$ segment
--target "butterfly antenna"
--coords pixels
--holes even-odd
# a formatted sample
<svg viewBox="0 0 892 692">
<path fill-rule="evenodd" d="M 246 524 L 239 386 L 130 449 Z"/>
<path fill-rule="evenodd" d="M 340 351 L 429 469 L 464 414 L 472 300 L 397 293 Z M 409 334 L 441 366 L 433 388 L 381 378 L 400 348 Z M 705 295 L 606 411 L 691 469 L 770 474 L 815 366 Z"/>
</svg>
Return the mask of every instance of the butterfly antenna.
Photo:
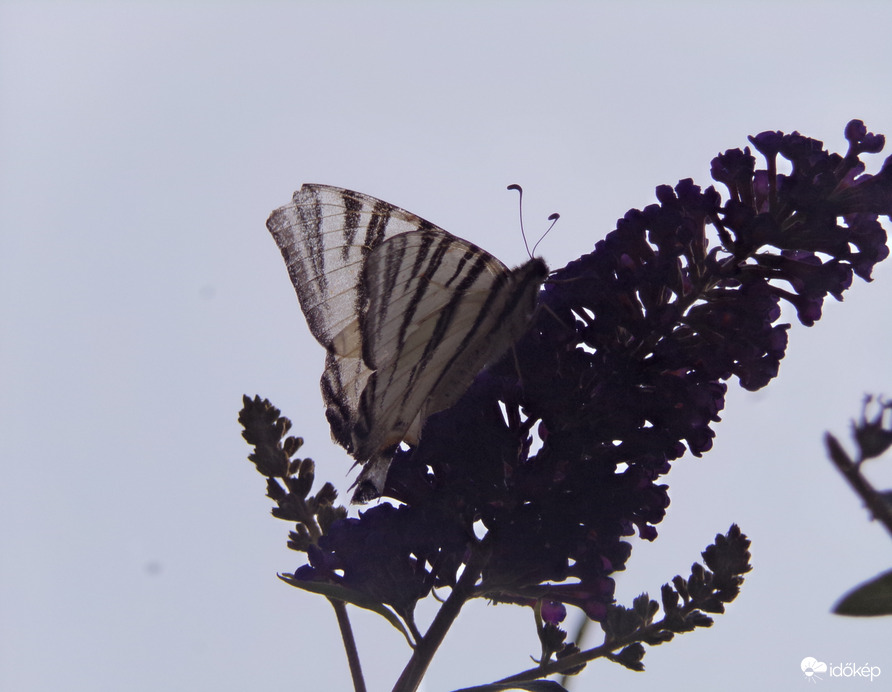
<svg viewBox="0 0 892 692">
<path fill-rule="evenodd" d="M 523 216 L 522 203 L 523 191 L 521 186 L 517 184 L 512 184 L 507 187 L 508 190 L 516 190 L 519 194 L 519 204 L 520 226 L 525 247 L 530 258 L 533 258 L 538 246 L 542 241 L 554 227 L 557 221 L 560 217 L 559 213 L 552 213 L 547 219 L 552 222 L 548 229 L 541 236 L 534 246 L 531 253 L 528 244 L 523 225 Z"/>
<path fill-rule="evenodd" d="M 533 256 L 529 249 L 523 225 L 523 215 L 522 204 L 523 190 L 521 186 L 517 184 L 512 184 L 506 187 L 509 190 L 516 190 L 519 194 L 519 212 L 521 232 L 525 247 L 529 257 L 532 258 Z"/>
<path fill-rule="evenodd" d="M 533 253 L 534 255 L 538 246 L 542 241 L 555 226 L 557 221 L 560 217 L 560 213 L 552 213 L 547 219 L 552 222 L 548 229 L 545 231 L 536 243 L 533 248 Z"/>
</svg>

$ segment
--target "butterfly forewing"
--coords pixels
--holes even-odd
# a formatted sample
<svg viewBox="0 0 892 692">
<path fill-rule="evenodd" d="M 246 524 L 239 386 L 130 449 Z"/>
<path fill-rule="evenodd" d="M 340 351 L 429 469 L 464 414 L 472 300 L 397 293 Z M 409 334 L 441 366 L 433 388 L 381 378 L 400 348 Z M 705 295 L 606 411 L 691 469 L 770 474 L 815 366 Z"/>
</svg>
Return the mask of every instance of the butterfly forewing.
<svg viewBox="0 0 892 692">
<path fill-rule="evenodd" d="M 274 211 L 267 224 L 282 252 L 312 333 L 328 349 L 322 387 L 333 438 L 366 466 L 359 482 L 373 485 L 373 490 L 360 487 L 355 498 L 368 499 L 381 492 L 386 475 L 390 448 L 403 441 L 416 445 L 427 417 L 456 403 L 482 368 L 500 356 L 526 329 L 547 267 L 537 258 L 512 271 L 489 253 L 404 210 L 371 197 L 343 189 L 306 184 L 294 196 L 293 204 Z"/>
<path fill-rule="evenodd" d="M 305 185 L 293 195 L 293 203 L 275 210 L 268 220 L 267 225 L 282 253 L 311 331 L 320 343 L 329 348 L 334 337 L 356 319 L 361 303 L 359 298 L 360 278 L 367 255 L 389 237 L 426 228 L 436 228 L 419 217 L 375 198 L 340 188 L 317 185 Z"/>
</svg>

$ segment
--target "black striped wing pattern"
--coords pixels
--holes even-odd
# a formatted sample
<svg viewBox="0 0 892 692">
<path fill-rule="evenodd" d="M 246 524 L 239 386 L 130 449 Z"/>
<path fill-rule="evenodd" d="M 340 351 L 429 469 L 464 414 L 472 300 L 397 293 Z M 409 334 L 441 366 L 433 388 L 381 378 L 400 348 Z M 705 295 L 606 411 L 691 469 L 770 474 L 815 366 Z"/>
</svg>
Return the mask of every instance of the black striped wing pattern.
<svg viewBox="0 0 892 692">
<path fill-rule="evenodd" d="M 394 447 L 400 443 L 417 444 L 427 417 L 456 403 L 480 371 L 503 354 L 524 333 L 535 306 L 538 291 L 549 270 L 541 259 L 533 259 L 513 270 L 482 249 L 402 209 L 372 197 L 337 187 L 307 184 L 295 193 L 291 203 L 274 211 L 266 223 L 282 253 L 310 330 L 327 351 L 321 385 L 333 438 L 364 465 L 353 500 L 364 501 L 380 495 Z"/>
</svg>

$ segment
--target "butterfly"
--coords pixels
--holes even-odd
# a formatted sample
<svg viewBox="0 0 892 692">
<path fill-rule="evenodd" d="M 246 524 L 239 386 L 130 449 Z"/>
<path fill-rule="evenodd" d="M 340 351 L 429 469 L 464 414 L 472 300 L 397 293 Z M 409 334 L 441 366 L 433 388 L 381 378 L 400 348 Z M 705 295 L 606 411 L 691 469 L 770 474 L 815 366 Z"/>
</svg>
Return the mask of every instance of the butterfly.
<svg viewBox="0 0 892 692">
<path fill-rule="evenodd" d="M 352 501 L 366 502 L 382 493 L 393 452 L 400 443 L 417 446 L 427 417 L 455 405 L 482 369 L 496 360 L 525 333 L 549 268 L 537 257 L 512 270 L 488 252 L 403 209 L 365 194 L 330 186 L 305 183 L 294 195 L 291 203 L 273 211 L 266 224 L 282 254 L 311 333 L 327 349 L 321 387 L 333 439 L 363 465 Z"/>
</svg>

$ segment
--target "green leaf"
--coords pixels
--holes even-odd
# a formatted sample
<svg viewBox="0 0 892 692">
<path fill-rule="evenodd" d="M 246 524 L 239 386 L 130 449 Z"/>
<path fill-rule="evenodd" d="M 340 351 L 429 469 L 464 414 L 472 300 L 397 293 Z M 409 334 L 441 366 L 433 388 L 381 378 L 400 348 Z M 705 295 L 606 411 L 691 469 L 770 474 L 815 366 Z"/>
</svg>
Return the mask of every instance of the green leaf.
<svg viewBox="0 0 892 692">
<path fill-rule="evenodd" d="M 514 683 L 495 683 L 456 690 L 453 692 L 500 692 L 514 690 L 525 690 L 529 692 L 568 692 L 565 688 L 556 682 L 547 680 L 539 680 L 535 681 Z"/>
<path fill-rule="evenodd" d="M 892 615 L 892 569 L 879 575 L 873 579 L 860 585 L 845 595 L 834 607 L 833 612 L 840 615 L 855 616 L 869 616 Z"/>
<path fill-rule="evenodd" d="M 313 593 L 317 593 L 332 599 L 339 600 L 377 613 L 383 617 L 403 634 L 410 646 L 414 648 L 413 642 L 398 616 L 389 608 L 361 592 L 340 585 L 323 582 L 317 582 L 294 579 L 293 574 L 278 574 L 279 578 L 293 586 Z"/>
</svg>

